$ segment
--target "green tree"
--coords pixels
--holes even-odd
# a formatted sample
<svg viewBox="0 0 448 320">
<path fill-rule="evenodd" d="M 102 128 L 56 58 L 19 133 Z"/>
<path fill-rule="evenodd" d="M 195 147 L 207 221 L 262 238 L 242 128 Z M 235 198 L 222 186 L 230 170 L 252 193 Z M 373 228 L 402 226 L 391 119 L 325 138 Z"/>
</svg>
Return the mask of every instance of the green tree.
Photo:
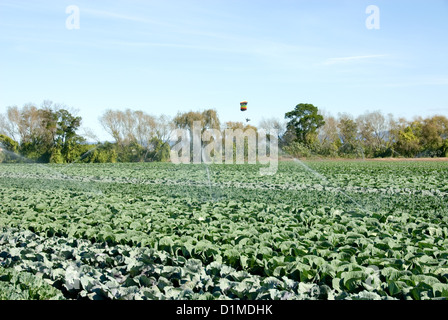
<svg viewBox="0 0 448 320">
<path fill-rule="evenodd" d="M 310 146 L 316 138 L 316 131 L 325 124 L 324 119 L 322 115 L 318 114 L 318 108 L 311 104 L 298 104 L 293 111 L 287 112 L 285 115 L 285 119 L 288 119 L 287 128 L 295 133 L 298 142 L 300 142 L 306 146 Z"/>
<path fill-rule="evenodd" d="M 54 114 L 56 120 L 55 133 L 55 147 L 60 148 L 62 156 L 65 162 L 72 162 L 81 156 L 84 150 L 80 145 L 85 142 L 85 139 L 77 134 L 77 130 L 78 130 L 81 124 L 82 118 L 74 116 L 68 111 L 64 109 L 58 109 Z"/>
<path fill-rule="evenodd" d="M 9 132 L 9 135 L 13 135 L 18 137 L 20 154 L 25 157 L 38 162 L 44 162 L 55 161 L 56 157 L 60 161 L 58 153 L 60 152 L 63 158 L 64 162 L 70 162 L 74 160 L 82 150 L 79 146 L 83 142 L 83 138 L 77 135 L 76 131 L 79 127 L 81 123 L 81 117 L 75 117 L 68 111 L 60 107 L 60 105 L 55 105 L 50 101 L 44 101 L 40 109 L 32 104 L 28 104 L 21 108 L 14 106 L 7 109 L 6 117 L 1 122 L 3 130 Z"/>
<path fill-rule="evenodd" d="M 90 163 L 113 163 L 117 162 L 118 156 L 116 149 L 117 149 L 117 145 L 109 142 L 99 143 L 95 146 L 96 145 L 91 145 L 89 150 L 86 153 L 82 160 L 83 162 Z"/>
<path fill-rule="evenodd" d="M 165 162 L 169 161 L 170 157 L 170 146 L 168 142 L 165 142 L 158 138 L 154 137 L 151 142 L 152 146 L 152 151 L 148 152 L 146 157 L 146 161 L 147 161 L 154 162 L 152 161 L 161 162 Z"/>
<path fill-rule="evenodd" d="M 126 162 L 124 163 L 133 162 L 144 162 L 146 151 L 144 147 L 137 143 L 138 142 L 133 141 L 128 144 L 119 147 L 117 151 L 117 156 L 118 162 Z"/>
<path fill-rule="evenodd" d="M 56 147 L 54 147 L 49 160 L 50 163 L 54 163 L 59 164 L 64 163 L 64 159 L 61 152 L 60 148 Z"/>
<path fill-rule="evenodd" d="M 3 149 L 10 152 L 14 153 L 14 154 L 18 152 L 19 146 L 18 142 L 15 141 L 6 135 L 0 134 L 0 150 L 3 151 Z M 18 159 L 18 157 L 4 152 L 0 152 L 0 162 L 16 162 Z"/>
<path fill-rule="evenodd" d="M 288 154 L 294 157 L 299 158 L 307 158 L 312 156 L 312 153 L 310 149 L 302 143 L 297 141 L 295 141 L 291 143 L 284 147 L 284 151 Z"/>
<path fill-rule="evenodd" d="M 400 125 L 395 129 L 393 134 L 395 137 L 393 146 L 397 153 L 403 156 L 408 157 L 415 157 L 422 149 L 421 139 L 422 133 L 422 124 L 418 119 L 410 123 L 406 122 L 402 119 Z"/>
<path fill-rule="evenodd" d="M 448 138 L 448 119 L 443 116 L 435 116 L 423 120 L 421 128 L 421 141 L 423 149 L 431 156 L 445 156 L 446 150 L 445 151 L 446 142 Z"/>
<path fill-rule="evenodd" d="M 342 143 L 341 147 L 339 149 L 339 153 L 342 155 L 355 155 L 359 153 L 359 146 L 357 142 L 357 134 L 358 136 L 357 126 L 356 122 L 348 115 L 342 115 L 339 120 L 339 122 L 337 126 L 339 129 L 340 136 Z"/>
<path fill-rule="evenodd" d="M 19 146 L 18 142 L 14 141 L 13 139 L 5 135 L 1 134 L 0 135 L 0 148 L 3 148 L 9 151 L 16 153 L 18 150 Z"/>
</svg>

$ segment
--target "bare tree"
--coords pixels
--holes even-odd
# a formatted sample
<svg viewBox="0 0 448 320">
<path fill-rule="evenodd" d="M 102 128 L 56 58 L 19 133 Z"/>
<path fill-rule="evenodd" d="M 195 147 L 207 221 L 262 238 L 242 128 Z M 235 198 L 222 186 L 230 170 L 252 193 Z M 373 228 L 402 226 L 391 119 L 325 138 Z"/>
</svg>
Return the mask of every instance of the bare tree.
<svg viewBox="0 0 448 320">
<path fill-rule="evenodd" d="M 141 145 L 146 148 L 150 148 L 152 145 L 152 141 L 156 135 L 156 129 L 157 127 L 156 122 L 156 118 L 153 116 L 145 113 L 141 111 L 135 111 L 133 115 L 135 124 L 134 133 L 137 142 Z"/>
<path fill-rule="evenodd" d="M 142 111 L 134 111 L 127 109 L 124 111 L 119 111 L 108 110 L 100 117 L 100 121 L 103 127 L 113 138 L 117 144 L 126 145 L 135 142 L 146 148 L 150 147 L 151 141 L 156 135 L 157 125 L 157 121 L 155 117 Z"/>
<path fill-rule="evenodd" d="M 375 111 L 373 112 L 367 112 L 356 119 L 361 141 L 362 141 L 366 149 L 373 153 L 384 151 L 388 146 L 387 141 L 390 128 L 390 120 L 388 121 L 384 115 L 379 111 Z"/>
<path fill-rule="evenodd" d="M 204 127 L 204 122 L 203 114 L 200 112 L 189 111 L 191 112 L 187 112 L 183 113 L 179 112 L 173 120 L 174 123 L 177 128 L 182 129 L 186 129 L 192 131 L 194 122 L 201 122 L 201 126 Z"/>
<path fill-rule="evenodd" d="M 216 110 L 212 109 L 208 109 L 208 110 L 203 111 L 202 115 L 204 123 L 204 127 L 207 129 L 215 129 L 220 130 L 220 121 Z"/>
<path fill-rule="evenodd" d="M 333 116 L 329 115 L 324 115 L 325 124 L 320 128 L 318 130 L 318 137 L 322 144 L 331 144 L 336 143 L 337 145 L 340 141 L 338 125 L 338 119 Z"/>
<path fill-rule="evenodd" d="M 107 110 L 99 119 L 101 124 L 107 133 L 110 134 L 117 144 L 118 144 L 122 145 L 123 143 L 124 137 L 122 136 L 121 123 L 121 112 L 119 111 Z"/>
<path fill-rule="evenodd" d="M 171 134 L 174 129 L 174 124 L 172 120 L 169 116 L 164 115 L 160 115 L 157 119 L 156 117 L 155 126 L 155 137 L 160 140 L 164 142 L 168 141 L 170 138 Z"/>
<path fill-rule="evenodd" d="M 0 134 L 2 134 L 10 137 L 13 139 L 14 139 L 14 135 L 11 129 L 11 126 L 5 114 L 0 114 Z"/>
<path fill-rule="evenodd" d="M 7 107 L 7 111 L 5 129 L 7 129 L 9 136 L 20 143 L 29 142 L 34 138 L 47 132 L 46 124 L 48 124 L 49 119 L 45 119 L 46 114 L 44 113 L 42 109 L 38 109 L 34 104 L 26 104 L 21 110 L 16 106 Z"/>
<path fill-rule="evenodd" d="M 287 121 L 283 119 L 280 119 L 273 117 L 266 119 L 264 118 L 263 117 L 258 126 L 259 128 L 264 130 L 267 134 L 271 132 L 271 130 L 276 130 L 278 135 L 278 138 L 281 139 L 281 138 L 285 133 L 287 129 Z"/>
<path fill-rule="evenodd" d="M 235 122 L 229 121 L 225 123 L 225 129 L 230 129 L 235 130 L 240 129 L 244 130 L 245 128 L 245 126 L 243 122 Z"/>
<path fill-rule="evenodd" d="M 190 111 L 183 113 L 179 112 L 173 120 L 176 127 L 182 129 L 192 130 L 194 122 L 201 122 L 201 131 L 208 129 L 216 129 L 220 130 L 220 121 L 216 110 L 212 109 L 208 109 L 201 112 Z"/>
<path fill-rule="evenodd" d="M 16 106 L 11 106 L 7 108 L 5 129 L 6 129 L 9 136 L 15 140 L 20 142 L 21 140 L 25 134 L 23 131 L 21 124 L 21 117 L 19 108 Z"/>
<path fill-rule="evenodd" d="M 82 132 L 80 135 L 86 139 L 90 139 L 90 141 L 94 141 L 98 143 L 100 142 L 98 137 L 94 132 L 93 130 L 87 127 L 83 127 L 81 128 Z"/>
</svg>

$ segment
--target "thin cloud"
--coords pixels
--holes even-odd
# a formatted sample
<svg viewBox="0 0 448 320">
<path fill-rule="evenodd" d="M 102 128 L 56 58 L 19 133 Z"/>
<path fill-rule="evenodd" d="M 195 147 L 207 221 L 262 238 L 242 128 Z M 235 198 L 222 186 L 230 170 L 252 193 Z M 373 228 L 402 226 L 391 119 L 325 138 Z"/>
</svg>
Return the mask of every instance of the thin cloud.
<svg viewBox="0 0 448 320">
<path fill-rule="evenodd" d="M 382 54 L 380 55 L 374 55 L 354 56 L 345 57 L 331 58 L 326 60 L 321 64 L 326 65 L 332 65 L 346 63 L 355 62 L 365 60 L 377 59 L 378 58 L 386 57 L 389 55 Z"/>
<path fill-rule="evenodd" d="M 85 13 L 89 15 L 99 17 L 113 19 L 130 21 L 148 24 L 166 26 L 173 26 L 171 25 L 166 23 L 151 19 L 144 18 L 136 16 L 116 13 L 114 12 L 102 10 L 88 9 L 81 9 L 82 13 Z"/>
<path fill-rule="evenodd" d="M 175 43 L 147 42 L 142 42 L 122 41 L 106 41 L 102 44 L 113 46 L 117 46 L 134 48 L 151 47 L 158 47 L 179 48 L 188 49 L 218 51 L 226 51 L 225 49 L 217 48 L 219 47 L 208 46 L 192 45 L 179 43 Z"/>
<path fill-rule="evenodd" d="M 432 78 L 414 79 L 406 81 L 402 81 L 390 83 L 385 83 L 384 86 L 389 87 L 404 87 L 425 86 L 448 86 L 448 78 L 444 77 L 434 77 Z"/>
<path fill-rule="evenodd" d="M 83 8 L 82 13 L 86 13 L 90 15 L 108 18 L 116 19 L 133 21 L 140 22 L 150 22 L 149 20 L 134 16 L 127 15 L 115 13 L 113 12 L 101 10 L 88 9 L 84 9 Z"/>
</svg>

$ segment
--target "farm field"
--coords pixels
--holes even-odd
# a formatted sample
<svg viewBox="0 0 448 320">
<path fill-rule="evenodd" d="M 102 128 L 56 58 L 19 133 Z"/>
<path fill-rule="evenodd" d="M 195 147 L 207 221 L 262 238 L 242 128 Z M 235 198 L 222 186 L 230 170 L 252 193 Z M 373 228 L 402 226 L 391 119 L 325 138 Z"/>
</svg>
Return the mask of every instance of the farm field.
<svg viewBox="0 0 448 320">
<path fill-rule="evenodd" d="M 0 164 L 0 299 L 343 299 L 448 299 L 448 162 L 380 161 L 298 161 L 279 162 L 278 173 L 272 176 L 261 176 L 257 165 L 177 165 L 164 163 L 42 165 L 36 164 Z"/>
</svg>

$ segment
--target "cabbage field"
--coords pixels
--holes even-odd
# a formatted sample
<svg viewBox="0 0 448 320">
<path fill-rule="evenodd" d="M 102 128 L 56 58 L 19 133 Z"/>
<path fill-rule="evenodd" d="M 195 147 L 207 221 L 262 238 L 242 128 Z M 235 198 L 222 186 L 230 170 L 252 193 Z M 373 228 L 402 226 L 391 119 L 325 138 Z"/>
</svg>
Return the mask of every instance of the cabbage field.
<svg viewBox="0 0 448 320">
<path fill-rule="evenodd" d="M 177 165 L 164 163 L 41 165 L 37 164 L 0 164 L 0 299 L 217 299 L 266 300 L 337 299 L 448 299 L 448 162 L 402 161 L 295 161 L 280 162 L 277 174 L 270 176 L 259 176 L 259 165 Z"/>
</svg>

